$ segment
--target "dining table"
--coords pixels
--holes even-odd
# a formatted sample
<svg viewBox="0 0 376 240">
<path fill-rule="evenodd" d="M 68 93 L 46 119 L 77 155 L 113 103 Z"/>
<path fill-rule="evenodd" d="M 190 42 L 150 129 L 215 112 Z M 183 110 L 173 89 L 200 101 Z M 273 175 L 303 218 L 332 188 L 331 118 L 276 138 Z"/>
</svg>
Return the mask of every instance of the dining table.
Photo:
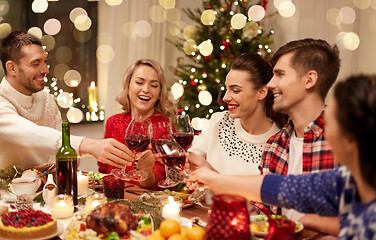
<svg viewBox="0 0 376 240">
<path fill-rule="evenodd" d="M 202 221 L 207 224 L 211 206 L 205 203 L 201 202 L 198 204 L 193 204 L 189 206 L 182 209 L 182 217 L 187 220 L 194 218 L 202 220 Z M 124 199 L 131 200 L 129 201 L 136 200 L 140 196 L 145 193 L 152 191 L 153 190 L 141 188 L 135 185 L 129 185 L 125 187 Z M 299 240 L 308 239 L 326 239 L 326 235 L 315 231 L 304 228 L 301 232 L 295 234 L 295 239 Z M 34 209 L 40 209 L 48 213 L 51 213 L 51 210 L 49 206 L 42 206 L 38 203 L 34 203 Z M 58 223 L 60 223 L 65 227 L 71 222 L 72 218 L 66 219 L 58 219 Z M 0 204 L 5 205 L 9 205 L 13 203 L 8 202 L 1 198 Z M 52 240 L 59 240 L 63 239 L 63 232 L 59 236 L 55 236 Z M 252 239 L 256 240 L 259 239 L 263 239 L 263 238 L 252 236 Z"/>
</svg>

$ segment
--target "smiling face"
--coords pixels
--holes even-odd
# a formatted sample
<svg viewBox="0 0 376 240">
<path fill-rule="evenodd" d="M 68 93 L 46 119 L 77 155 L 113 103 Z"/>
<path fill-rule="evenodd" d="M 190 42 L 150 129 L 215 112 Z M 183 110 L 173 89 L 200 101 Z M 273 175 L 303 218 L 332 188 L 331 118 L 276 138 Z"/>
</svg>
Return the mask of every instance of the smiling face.
<svg viewBox="0 0 376 240">
<path fill-rule="evenodd" d="M 262 100 L 266 97 L 261 94 L 259 90 L 256 90 L 253 84 L 249 79 L 250 77 L 248 72 L 239 70 L 230 70 L 226 77 L 225 85 L 227 90 L 223 100 L 227 103 L 231 118 L 235 118 L 246 119 L 252 116 L 256 110 L 261 107 L 263 110 L 263 104 Z"/>
<path fill-rule="evenodd" d="M 279 58 L 276 64 L 273 69 L 273 77 L 266 86 L 274 93 L 274 99 L 273 110 L 279 112 L 289 114 L 294 111 L 294 109 L 301 101 L 304 97 L 306 91 L 304 82 L 302 78 L 298 73 L 291 65 L 291 59 L 294 53 L 287 53 Z"/>
<path fill-rule="evenodd" d="M 35 44 L 27 45 L 21 48 L 21 57 L 18 63 L 14 63 L 15 67 L 15 71 L 9 74 L 13 74 L 16 80 L 13 87 L 20 92 L 26 95 L 30 95 L 34 93 L 38 92 L 44 89 L 45 82 L 44 79 L 45 75 L 49 73 L 49 70 L 46 63 L 47 55 L 44 49 L 40 46 Z"/>
<path fill-rule="evenodd" d="M 159 99 L 161 89 L 157 73 L 151 66 L 141 65 L 136 67 L 132 75 L 129 85 L 128 95 L 131 104 L 131 108 L 132 116 L 136 116 L 145 118 L 151 116 L 155 110 L 155 105 Z"/>
</svg>

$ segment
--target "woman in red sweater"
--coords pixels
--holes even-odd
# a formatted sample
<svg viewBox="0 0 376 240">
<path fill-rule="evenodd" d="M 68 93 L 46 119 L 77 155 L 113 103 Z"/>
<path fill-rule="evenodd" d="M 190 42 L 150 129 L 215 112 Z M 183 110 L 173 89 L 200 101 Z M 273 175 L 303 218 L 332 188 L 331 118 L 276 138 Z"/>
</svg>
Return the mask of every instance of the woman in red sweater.
<svg viewBox="0 0 376 240">
<path fill-rule="evenodd" d="M 136 118 L 142 121 L 146 120 L 150 120 L 153 124 L 159 122 L 168 122 L 170 118 L 176 115 L 176 108 L 174 104 L 170 99 L 168 93 L 163 69 L 157 62 L 147 59 L 141 59 L 132 64 L 126 71 L 124 79 L 124 88 L 120 95 L 115 99 L 122 105 L 123 113 L 116 114 L 112 116 L 107 120 L 104 138 L 113 138 L 125 144 L 125 132 L 132 118 Z M 143 172 L 143 176 L 137 184 L 142 187 L 149 188 L 157 188 L 157 183 L 165 178 L 164 165 L 157 161 L 150 148 L 149 149 L 137 155 L 136 165 L 137 169 Z M 158 139 L 162 136 L 169 133 L 168 128 L 159 128 L 153 127 L 153 139 Z M 98 162 L 99 172 L 104 173 L 109 173 L 116 167 Z M 129 161 L 129 165 L 125 167 L 127 172 L 133 169 L 134 153 L 129 149 L 127 149 Z"/>
</svg>

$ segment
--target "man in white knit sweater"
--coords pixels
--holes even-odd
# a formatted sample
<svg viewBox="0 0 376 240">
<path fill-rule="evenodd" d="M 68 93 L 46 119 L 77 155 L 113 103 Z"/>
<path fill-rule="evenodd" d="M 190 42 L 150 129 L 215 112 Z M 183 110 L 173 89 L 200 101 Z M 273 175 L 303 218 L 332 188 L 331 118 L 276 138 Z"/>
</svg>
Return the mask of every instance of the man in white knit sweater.
<svg viewBox="0 0 376 240">
<path fill-rule="evenodd" d="M 48 92 L 43 91 L 45 83 L 44 79 L 49 70 L 46 63 L 47 55 L 39 39 L 31 35 L 21 32 L 12 32 L 9 36 L 3 39 L 0 45 L 0 55 L 5 74 L 0 84 L 0 168 L 14 165 L 24 169 L 46 164 L 56 153 L 61 144 L 61 116 L 53 97 Z M 132 164 L 134 154 L 121 143 L 113 139 L 106 139 L 98 140 L 75 136 L 71 136 L 71 144 L 79 156 L 91 155 L 101 162 L 121 167 Z"/>
</svg>

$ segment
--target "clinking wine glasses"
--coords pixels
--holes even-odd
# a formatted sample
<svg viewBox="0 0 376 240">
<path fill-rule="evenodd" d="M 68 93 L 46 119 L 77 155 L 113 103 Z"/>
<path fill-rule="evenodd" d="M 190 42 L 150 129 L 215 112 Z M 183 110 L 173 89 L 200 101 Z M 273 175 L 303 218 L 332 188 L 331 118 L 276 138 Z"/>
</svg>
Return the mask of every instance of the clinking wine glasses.
<svg viewBox="0 0 376 240">
<path fill-rule="evenodd" d="M 183 171 L 185 175 L 187 175 L 184 170 L 184 167 L 186 159 L 186 153 L 184 149 L 174 140 L 173 139 L 169 139 L 165 136 L 164 140 L 159 140 L 155 141 L 153 147 L 160 155 L 164 164 L 167 166 L 172 167 L 180 171 Z M 168 178 L 167 171 L 166 173 L 166 180 L 172 181 L 173 180 Z M 159 187 L 163 187 L 163 182 L 161 182 L 161 186 Z"/>
<path fill-rule="evenodd" d="M 190 146 L 193 140 L 194 134 L 193 129 L 191 125 L 189 116 L 186 114 L 182 114 L 184 115 L 179 115 L 172 119 L 173 127 L 172 125 L 171 131 L 171 135 L 180 146 L 186 151 Z"/>
<path fill-rule="evenodd" d="M 145 151 L 148 147 L 151 141 L 152 137 L 152 124 L 150 120 L 139 121 L 139 120 L 133 117 L 127 128 L 125 134 L 125 142 L 128 148 L 132 150 L 135 154 L 134 163 L 134 169 L 128 172 L 124 169 L 114 169 L 110 172 L 117 177 L 123 180 L 128 180 L 139 181 L 143 173 L 137 169 L 136 159 L 137 153 Z"/>
</svg>

